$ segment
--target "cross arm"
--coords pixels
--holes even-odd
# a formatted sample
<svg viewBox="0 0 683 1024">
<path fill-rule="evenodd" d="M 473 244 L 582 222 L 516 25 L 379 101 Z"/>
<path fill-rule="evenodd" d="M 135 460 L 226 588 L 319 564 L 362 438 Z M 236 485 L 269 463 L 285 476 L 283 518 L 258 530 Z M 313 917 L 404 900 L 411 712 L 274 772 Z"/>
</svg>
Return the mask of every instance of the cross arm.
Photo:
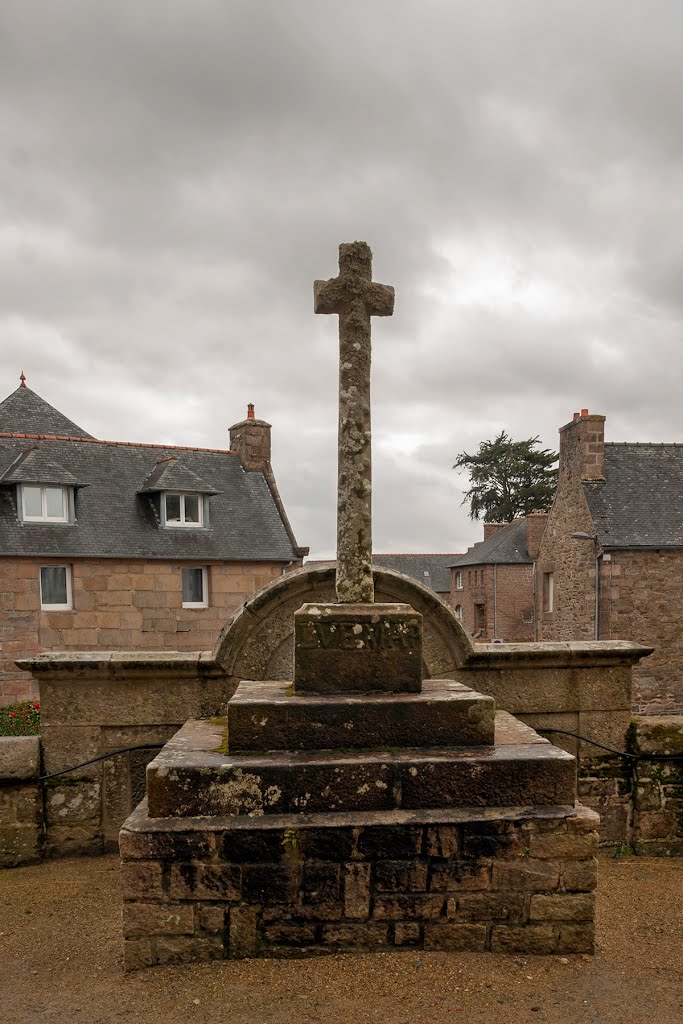
<svg viewBox="0 0 683 1024">
<path fill-rule="evenodd" d="M 318 280 L 314 281 L 314 313 L 327 314 L 343 313 L 344 299 L 345 293 L 343 284 L 338 277 L 327 280 Z"/>
<path fill-rule="evenodd" d="M 369 315 L 374 316 L 392 316 L 394 309 L 394 304 L 395 292 L 393 287 L 377 283 L 371 283 L 368 288 L 366 299 L 366 308 Z"/>
</svg>

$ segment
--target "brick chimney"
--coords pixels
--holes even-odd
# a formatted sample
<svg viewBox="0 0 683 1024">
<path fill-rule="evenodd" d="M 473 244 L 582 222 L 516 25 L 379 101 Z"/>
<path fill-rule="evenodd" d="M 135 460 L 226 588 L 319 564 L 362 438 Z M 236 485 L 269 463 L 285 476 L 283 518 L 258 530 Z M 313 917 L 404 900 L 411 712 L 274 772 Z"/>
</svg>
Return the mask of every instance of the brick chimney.
<svg viewBox="0 0 683 1024">
<path fill-rule="evenodd" d="M 580 413 L 575 413 L 571 422 L 560 428 L 560 447 L 559 470 L 560 477 L 577 477 L 582 481 L 605 480 L 604 426 L 606 416 L 592 414 L 586 409 L 582 409 Z"/>
<path fill-rule="evenodd" d="M 246 418 L 230 427 L 230 448 L 238 453 L 245 470 L 265 471 L 270 468 L 271 454 L 271 425 L 265 421 L 255 418 L 254 405 L 249 403 Z"/>
<path fill-rule="evenodd" d="M 506 522 L 498 523 L 490 523 L 484 522 L 484 541 L 488 540 L 492 536 L 510 524 Z"/>
<path fill-rule="evenodd" d="M 526 515 L 527 529 L 527 550 L 530 558 L 533 560 L 537 559 L 548 519 L 549 512 L 543 511 L 534 511 Z"/>
</svg>

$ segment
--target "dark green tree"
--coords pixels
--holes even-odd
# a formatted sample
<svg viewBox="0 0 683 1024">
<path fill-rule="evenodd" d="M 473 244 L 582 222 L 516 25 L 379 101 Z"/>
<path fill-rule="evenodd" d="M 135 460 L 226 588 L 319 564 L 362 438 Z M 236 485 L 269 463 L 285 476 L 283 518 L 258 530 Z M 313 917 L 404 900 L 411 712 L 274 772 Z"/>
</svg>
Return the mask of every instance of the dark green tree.
<svg viewBox="0 0 683 1024">
<path fill-rule="evenodd" d="M 548 449 L 540 449 L 538 436 L 521 441 L 513 441 L 504 430 L 494 440 L 481 442 L 477 453 L 473 455 L 463 452 L 459 454 L 453 469 L 468 469 L 471 485 L 462 502 L 470 505 L 470 519 L 482 519 L 486 522 L 510 522 L 515 518 L 536 510 L 546 510 L 551 506 L 556 488 L 558 454 Z"/>
</svg>

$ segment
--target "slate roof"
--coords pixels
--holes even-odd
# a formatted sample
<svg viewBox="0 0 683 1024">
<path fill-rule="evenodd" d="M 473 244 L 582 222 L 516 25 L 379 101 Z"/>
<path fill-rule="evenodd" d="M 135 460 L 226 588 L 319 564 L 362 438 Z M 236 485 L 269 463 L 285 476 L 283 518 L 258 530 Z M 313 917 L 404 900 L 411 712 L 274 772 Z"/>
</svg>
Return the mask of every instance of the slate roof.
<svg viewBox="0 0 683 1024">
<path fill-rule="evenodd" d="M 92 436 L 44 400 L 24 384 L 19 387 L 0 403 L 0 431 L 5 433 L 50 435 L 91 438 Z"/>
<path fill-rule="evenodd" d="M 605 447 L 605 482 L 584 483 L 584 490 L 597 532 L 600 545 L 605 548 L 650 548 L 683 547 L 683 445 L 674 444 L 625 443 L 607 443 Z"/>
<path fill-rule="evenodd" d="M 527 548 L 527 523 L 525 518 L 512 522 L 503 528 L 499 530 L 486 540 L 475 545 L 472 550 L 461 556 L 450 564 L 454 567 L 459 567 L 489 564 L 529 564 L 533 561 L 529 556 Z"/>
<path fill-rule="evenodd" d="M 59 484 L 66 486 L 78 486 L 79 482 L 73 474 L 51 458 L 45 449 L 34 443 L 23 450 L 0 477 L 0 482 L 4 484 L 14 483 Z"/>
<path fill-rule="evenodd" d="M 393 569 L 415 579 L 424 585 L 429 586 L 437 593 L 450 593 L 450 567 L 457 554 L 373 554 L 373 563 L 381 567 Z M 334 560 L 306 561 L 305 568 L 311 568 L 335 565 Z"/>
<path fill-rule="evenodd" d="M 140 493 L 164 491 L 182 491 L 206 494 L 216 493 L 214 489 L 200 477 L 186 464 L 186 460 L 175 456 L 165 456 L 158 459 L 154 468 L 140 489 Z"/>
<path fill-rule="evenodd" d="M 16 392 L 0 405 L 0 554 L 15 556 L 104 557 L 193 560 L 290 561 L 298 557 L 267 480 L 261 471 L 245 472 L 236 452 L 95 440 L 25 387 L 19 389 L 34 397 L 27 399 Z M 30 446 L 30 459 L 42 460 L 43 466 L 63 469 L 78 483 L 75 492 L 76 523 L 59 524 L 21 523 L 17 515 L 16 482 L 22 472 L 6 481 L 1 479 Z M 139 493 L 164 457 L 181 462 L 188 479 L 201 481 L 208 501 L 209 517 L 205 528 L 160 528 L 156 495 Z M 43 437 L 65 426 L 82 439 Z M 13 432 L 25 434 L 30 426 L 39 438 L 1 436 Z M 17 416 L 22 409 L 31 413 L 31 420 Z M 48 478 L 34 481 L 48 484 Z"/>
</svg>

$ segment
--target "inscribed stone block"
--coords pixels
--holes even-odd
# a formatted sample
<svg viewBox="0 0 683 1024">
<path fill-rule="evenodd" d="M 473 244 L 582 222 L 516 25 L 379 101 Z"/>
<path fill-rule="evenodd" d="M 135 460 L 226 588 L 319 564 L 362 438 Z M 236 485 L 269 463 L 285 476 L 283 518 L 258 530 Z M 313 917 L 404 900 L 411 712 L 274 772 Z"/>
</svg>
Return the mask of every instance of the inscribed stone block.
<svg viewBox="0 0 683 1024">
<path fill-rule="evenodd" d="M 422 679 L 422 616 L 406 604 L 305 604 L 294 616 L 295 646 L 294 689 L 296 693 L 323 693 L 420 692 Z"/>
</svg>

